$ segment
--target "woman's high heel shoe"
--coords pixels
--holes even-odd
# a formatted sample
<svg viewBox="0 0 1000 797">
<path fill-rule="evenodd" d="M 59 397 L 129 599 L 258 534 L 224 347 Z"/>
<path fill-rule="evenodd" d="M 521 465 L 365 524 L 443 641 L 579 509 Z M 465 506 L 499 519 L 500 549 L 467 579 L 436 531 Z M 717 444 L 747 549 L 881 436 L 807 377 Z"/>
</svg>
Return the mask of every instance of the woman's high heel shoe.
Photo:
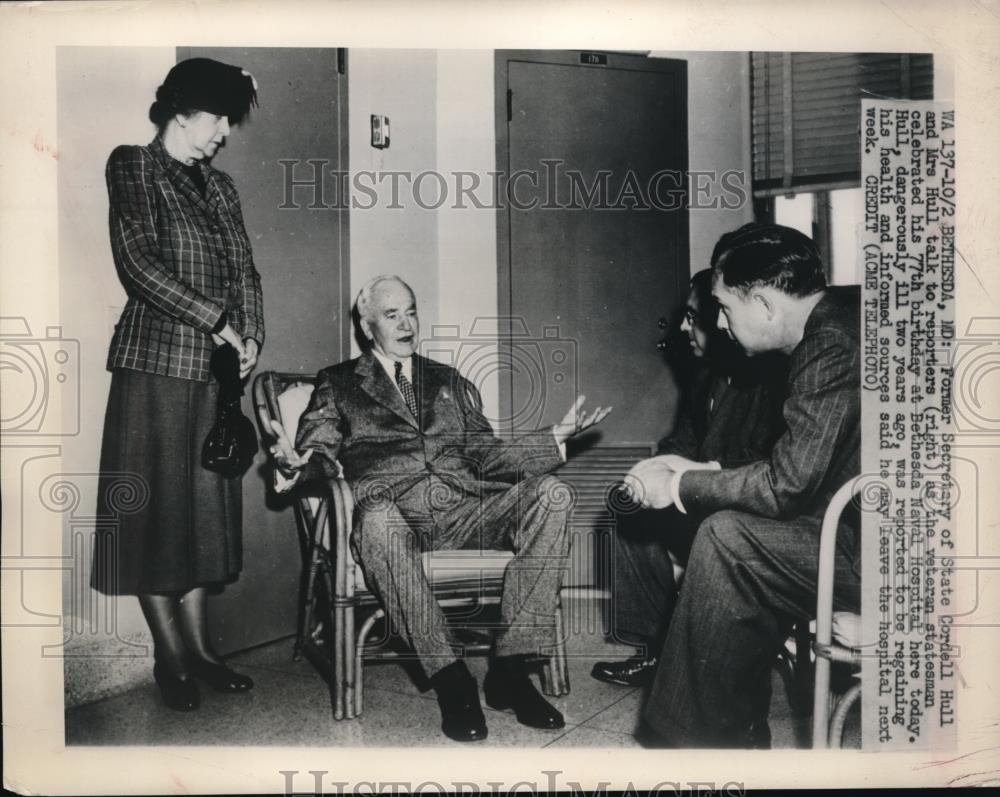
<svg viewBox="0 0 1000 797">
<path fill-rule="evenodd" d="M 165 667 L 158 663 L 154 663 L 154 678 L 158 686 L 165 705 L 173 710 L 186 712 L 197 709 L 200 704 L 200 692 L 197 685 L 192 678 L 182 679 L 172 673 Z"/>
<path fill-rule="evenodd" d="M 253 688 L 254 682 L 250 677 L 236 672 L 223 664 L 218 664 L 198 659 L 190 664 L 191 673 L 206 683 L 216 691 L 231 693 L 248 691 Z"/>
</svg>

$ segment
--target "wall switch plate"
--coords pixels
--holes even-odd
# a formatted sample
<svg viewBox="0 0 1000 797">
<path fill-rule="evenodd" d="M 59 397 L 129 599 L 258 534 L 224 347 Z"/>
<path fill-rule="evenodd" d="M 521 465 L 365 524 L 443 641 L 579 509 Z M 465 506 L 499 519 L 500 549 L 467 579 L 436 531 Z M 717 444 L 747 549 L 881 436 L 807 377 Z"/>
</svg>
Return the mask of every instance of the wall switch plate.
<svg viewBox="0 0 1000 797">
<path fill-rule="evenodd" d="M 383 149 L 388 148 L 390 143 L 389 130 L 389 118 L 383 115 L 371 114 L 371 145 L 376 148 Z"/>
</svg>

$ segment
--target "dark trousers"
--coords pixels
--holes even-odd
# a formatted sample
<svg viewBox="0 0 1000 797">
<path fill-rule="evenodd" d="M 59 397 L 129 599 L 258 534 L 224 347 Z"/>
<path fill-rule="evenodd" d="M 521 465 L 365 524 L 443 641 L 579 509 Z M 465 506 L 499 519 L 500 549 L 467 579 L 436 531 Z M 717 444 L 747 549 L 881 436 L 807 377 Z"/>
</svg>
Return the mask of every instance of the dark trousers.
<svg viewBox="0 0 1000 797">
<path fill-rule="evenodd" d="M 812 517 L 780 522 L 740 512 L 724 511 L 709 516 L 697 530 L 678 603 L 662 649 L 661 660 L 642 718 L 672 747 L 746 747 L 751 724 L 761 711 L 761 696 L 769 686 L 770 669 L 795 620 L 807 620 L 814 616 L 820 520 Z M 860 554 L 855 533 L 843 526 L 839 532 L 835 563 L 835 609 L 858 612 L 860 604 Z"/>
<path fill-rule="evenodd" d="M 561 583 L 568 566 L 567 518 L 571 508 L 569 488 L 557 478 L 547 475 L 527 479 L 506 490 L 473 497 L 437 480 L 429 480 L 405 494 L 373 507 L 360 502 L 355 514 L 351 546 L 368 584 L 380 599 L 390 623 L 416 653 L 428 677 L 456 659 L 444 615 L 424 574 L 422 552 L 466 549 L 513 550 L 515 556 L 505 570 L 500 610 L 501 629 L 494 638 L 494 653 L 500 656 L 540 653 L 555 644 L 555 616 Z"/>
<path fill-rule="evenodd" d="M 612 617 L 613 621 L 612 635 L 615 640 L 639 647 L 644 655 L 658 655 L 677 601 L 677 589 L 671 552 L 682 565 L 687 561 L 698 522 L 674 508 L 664 510 L 642 510 L 618 515 L 612 543 L 613 581 L 611 588 Z"/>
</svg>

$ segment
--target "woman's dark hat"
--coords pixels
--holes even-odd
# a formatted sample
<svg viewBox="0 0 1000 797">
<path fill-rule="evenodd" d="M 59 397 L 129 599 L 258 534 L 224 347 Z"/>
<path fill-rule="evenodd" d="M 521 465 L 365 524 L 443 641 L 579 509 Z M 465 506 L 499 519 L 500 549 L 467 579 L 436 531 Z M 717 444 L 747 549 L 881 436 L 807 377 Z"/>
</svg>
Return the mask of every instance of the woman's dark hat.
<svg viewBox="0 0 1000 797">
<path fill-rule="evenodd" d="M 171 94 L 177 108 L 203 111 L 221 116 L 226 116 L 232 124 L 238 123 L 247 113 L 251 106 L 257 106 L 257 85 L 252 75 L 239 67 L 226 64 L 207 58 L 191 58 L 178 63 L 171 69 L 157 94 L 159 100 L 161 92 Z"/>
</svg>

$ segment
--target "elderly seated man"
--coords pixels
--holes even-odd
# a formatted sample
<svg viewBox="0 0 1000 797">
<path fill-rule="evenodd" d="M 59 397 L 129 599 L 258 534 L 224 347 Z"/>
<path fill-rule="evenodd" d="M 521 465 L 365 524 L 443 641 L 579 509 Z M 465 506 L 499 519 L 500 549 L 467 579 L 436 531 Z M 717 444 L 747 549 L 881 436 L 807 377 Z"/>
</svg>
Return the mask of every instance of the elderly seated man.
<svg viewBox="0 0 1000 797">
<path fill-rule="evenodd" d="M 554 618 L 561 580 L 568 564 L 567 506 L 556 498 L 565 486 L 549 473 L 563 463 L 567 438 L 603 420 L 610 408 L 583 414 L 581 396 L 558 425 L 508 441 L 497 438 L 486 418 L 469 398 L 470 386 L 454 368 L 418 355 L 419 323 L 414 292 L 397 276 L 378 276 L 362 288 L 356 306 L 370 350 L 358 358 L 321 370 L 293 447 L 278 423 L 274 428 L 279 441 L 272 449 L 280 472 L 289 480 L 335 476 L 338 461 L 357 498 L 351 546 L 368 583 L 384 605 L 388 620 L 414 650 L 438 697 L 444 734 L 457 741 L 484 740 L 488 734 L 475 680 L 455 651 L 443 613 L 424 574 L 420 553 L 430 550 L 509 548 L 516 554 L 504 573 L 500 623 L 483 689 L 489 707 L 513 710 L 520 723 L 545 730 L 564 727 L 563 715 L 538 692 L 526 672 L 527 658 L 554 643 Z"/>
</svg>

